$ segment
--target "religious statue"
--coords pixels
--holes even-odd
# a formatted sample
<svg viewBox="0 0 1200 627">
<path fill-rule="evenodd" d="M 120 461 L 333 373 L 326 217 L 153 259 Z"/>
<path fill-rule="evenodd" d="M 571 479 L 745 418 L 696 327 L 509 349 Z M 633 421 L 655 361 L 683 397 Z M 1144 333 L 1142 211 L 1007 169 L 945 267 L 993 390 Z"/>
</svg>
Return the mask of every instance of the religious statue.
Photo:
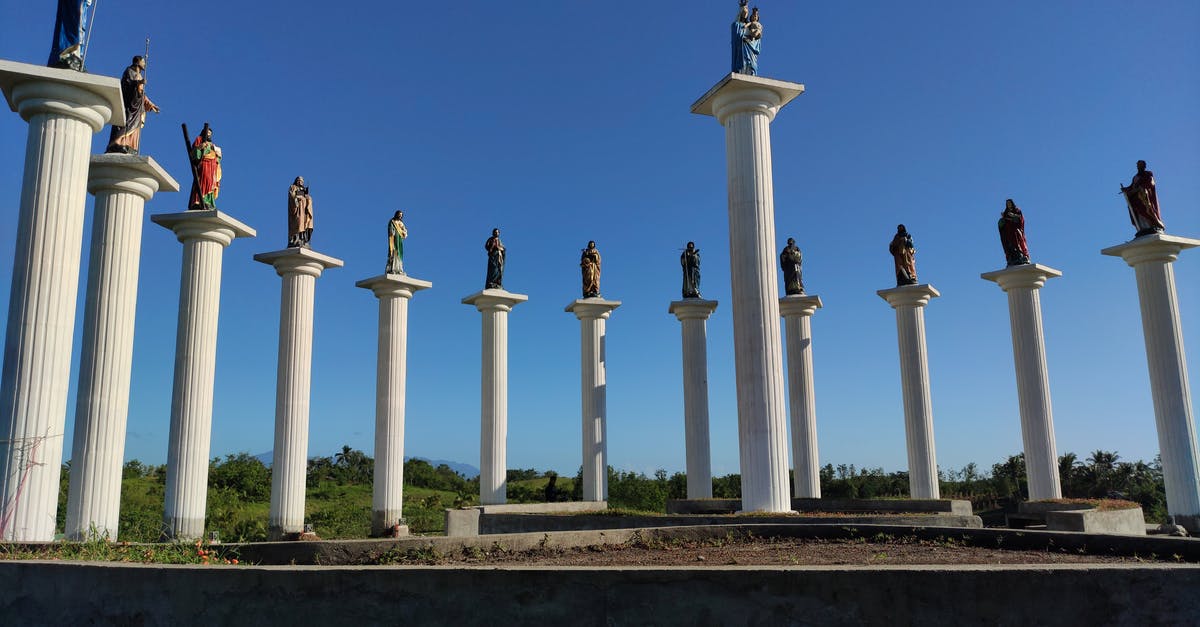
<svg viewBox="0 0 1200 627">
<path fill-rule="evenodd" d="M 145 124 L 148 111 L 158 113 L 161 109 L 153 103 L 145 93 L 145 71 L 148 64 L 143 56 L 134 56 L 131 65 L 125 69 L 121 79 L 121 89 L 126 121 L 124 126 L 112 125 L 109 142 L 105 153 L 139 154 L 141 131 Z"/>
<path fill-rule="evenodd" d="M 582 250 L 580 263 L 582 274 L 583 298 L 600 297 L 601 258 L 594 241 L 589 241 L 587 247 Z"/>
<path fill-rule="evenodd" d="M 897 232 L 889 246 L 889 251 L 893 257 L 896 276 L 897 286 L 912 285 L 917 284 L 917 275 L 915 267 L 915 248 L 911 236 L 907 231 L 904 225 L 900 224 L 897 228 Z"/>
<path fill-rule="evenodd" d="M 288 191 L 288 248 L 312 248 L 310 243 L 313 230 L 313 200 L 302 176 L 297 176 Z"/>
<path fill-rule="evenodd" d="M 787 244 L 780 254 L 780 265 L 783 271 L 785 292 L 788 295 L 804 295 L 804 289 L 802 278 L 802 252 L 795 244 L 794 238 L 788 238 Z"/>
<path fill-rule="evenodd" d="M 695 247 L 694 242 L 688 242 L 685 249 L 682 253 L 680 259 L 683 271 L 683 277 L 682 298 L 701 298 L 699 290 L 700 282 L 700 257 L 699 250 Z"/>
<path fill-rule="evenodd" d="M 51 67 L 84 71 L 84 50 L 86 43 L 86 35 L 89 27 L 88 20 L 94 0 L 58 0 L 56 17 L 52 41 L 52 46 L 47 65 Z"/>
<path fill-rule="evenodd" d="M 1137 230 L 1135 238 L 1152 233 L 1160 233 L 1165 230 L 1156 193 L 1155 181 L 1152 172 L 1146 169 L 1146 162 L 1140 159 L 1136 164 L 1138 172 L 1132 178 L 1130 186 L 1121 186 L 1121 192 L 1126 200 L 1131 221 Z"/>
<path fill-rule="evenodd" d="M 405 274 L 403 267 L 403 243 L 407 236 L 407 230 L 402 220 L 404 212 L 397 210 L 388 223 L 388 253 L 386 273 L 391 274 Z"/>
<path fill-rule="evenodd" d="M 189 159 L 191 163 L 193 178 L 192 192 L 189 202 L 189 210 L 211 210 L 216 209 L 215 201 L 219 194 L 222 172 L 221 165 L 222 153 L 220 148 L 213 143 L 213 131 L 207 122 L 189 147 Z M 182 125 L 186 142 L 187 136 L 186 125 Z"/>
<path fill-rule="evenodd" d="M 1024 231 L 1024 221 L 1023 214 L 1012 199 L 1007 199 L 1005 208 L 998 223 L 999 234 L 1006 258 L 1007 266 L 1025 265 L 1030 263 L 1030 258 Z"/>
<path fill-rule="evenodd" d="M 494 228 L 490 237 L 485 243 L 485 249 L 488 256 L 485 289 L 503 289 L 502 282 L 506 256 L 506 250 L 500 239 L 500 232 L 499 228 Z"/>
<path fill-rule="evenodd" d="M 757 75 L 757 63 L 761 45 L 762 29 L 757 6 L 750 12 L 747 7 L 748 0 L 740 0 L 738 14 L 731 26 L 732 66 L 732 72 L 750 75 Z"/>
</svg>

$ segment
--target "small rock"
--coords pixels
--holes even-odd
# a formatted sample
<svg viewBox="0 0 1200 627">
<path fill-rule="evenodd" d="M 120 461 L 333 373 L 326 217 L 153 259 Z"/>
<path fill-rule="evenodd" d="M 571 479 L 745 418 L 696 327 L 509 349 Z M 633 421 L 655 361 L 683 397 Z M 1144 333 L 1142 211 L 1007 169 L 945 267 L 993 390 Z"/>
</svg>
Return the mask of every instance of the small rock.
<svg viewBox="0 0 1200 627">
<path fill-rule="evenodd" d="M 706 559 L 704 556 L 700 555 L 696 557 L 697 562 L 698 561 L 706 561 Z"/>
</svg>

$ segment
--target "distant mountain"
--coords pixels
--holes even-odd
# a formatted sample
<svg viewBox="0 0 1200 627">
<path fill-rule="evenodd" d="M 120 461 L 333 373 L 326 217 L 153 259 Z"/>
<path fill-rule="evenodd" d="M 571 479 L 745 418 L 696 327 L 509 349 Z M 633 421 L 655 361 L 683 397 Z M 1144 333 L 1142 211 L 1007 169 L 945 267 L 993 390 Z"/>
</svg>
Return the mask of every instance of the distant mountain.
<svg viewBox="0 0 1200 627">
<path fill-rule="evenodd" d="M 428 462 L 434 467 L 444 464 L 451 468 L 451 469 L 469 479 L 477 477 L 480 473 L 479 469 L 472 465 L 464 463 L 446 460 L 438 460 L 421 457 L 411 457 L 406 457 L 406 461 L 413 459 L 419 459 Z M 268 467 L 271 467 L 273 459 L 273 450 L 252 456 Z"/>
<path fill-rule="evenodd" d="M 271 467 L 273 460 L 273 450 L 252 456 L 253 458 L 258 460 L 265 466 L 269 468 Z"/>
</svg>

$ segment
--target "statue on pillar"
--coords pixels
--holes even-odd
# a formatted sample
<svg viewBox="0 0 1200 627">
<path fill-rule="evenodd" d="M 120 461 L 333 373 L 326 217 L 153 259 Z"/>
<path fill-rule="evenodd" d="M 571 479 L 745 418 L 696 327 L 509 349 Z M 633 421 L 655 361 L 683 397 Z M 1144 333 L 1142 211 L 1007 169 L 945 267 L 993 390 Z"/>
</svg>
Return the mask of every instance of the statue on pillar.
<svg viewBox="0 0 1200 627">
<path fill-rule="evenodd" d="M 397 210 L 388 223 L 388 254 L 386 270 L 386 274 L 405 274 L 403 267 L 403 243 L 407 236 L 407 230 L 402 220 L 404 212 Z"/>
<path fill-rule="evenodd" d="M 1132 178 L 1130 186 L 1121 186 L 1121 192 L 1126 200 L 1131 221 L 1137 230 L 1135 238 L 1152 233 L 1160 233 L 1165 230 L 1156 193 L 1155 181 L 1152 172 L 1146 169 L 1146 162 L 1140 159 L 1136 164 L 1138 172 Z"/>
<path fill-rule="evenodd" d="M 105 153 L 139 154 L 141 132 L 145 124 L 148 111 L 158 113 L 162 110 L 145 95 L 145 73 L 148 64 L 144 56 L 134 56 L 131 65 L 126 68 L 121 79 L 121 90 L 126 122 L 124 126 L 112 125 L 109 142 Z"/>
<path fill-rule="evenodd" d="M 51 50 L 47 63 L 48 67 L 84 71 L 84 54 L 89 26 L 88 22 L 94 0 L 58 0 Z"/>
<path fill-rule="evenodd" d="M 999 234 L 1006 258 L 1007 266 L 1025 265 L 1030 263 L 1030 258 L 1024 231 L 1024 221 L 1023 214 L 1012 199 L 1007 199 L 1005 208 L 998 223 Z"/>
<path fill-rule="evenodd" d="M 222 174 L 221 164 L 222 154 L 221 149 L 213 143 L 213 131 L 207 122 L 189 147 L 189 159 L 191 163 L 193 178 L 192 192 L 189 202 L 189 210 L 216 210 L 215 200 L 218 196 Z M 187 127 L 183 125 L 185 140 L 187 140 Z"/>
<path fill-rule="evenodd" d="M 594 241 L 589 241 L 587 247 L 582 250 L 580 263 L 582 274 L 583 298 L 600 297 L 601 258 Z"/>
<path fill-rule="evenodd" d="M 682 297 L 686 299 L 689 298 L 701 298 L 699 290 L 700 282 L 700 257 L 699 250 L 695 247 L 694 242 L 688 242 L 682 254 L 680 259 L 683 271 L 683 278 Z"/>
<path fill-rule="evenodd" d="M 311 237 L 313 230 L 313 200 L 302 176 L 297 176 L 288 191 L 288 248 L 311 248 Z"/>
<path fill-rule="evenodd" d="M 502 282 L 506 256 L 506 250 L 500 239 L 500 232 L 499 228 L 494 228 L 490 237 L 485 243 L 485 249 L 488 256 L 485 289 L 503 289 Z"/>
<path fill-rule="evenodd" d="M 794 238 L 788 238 L 787 244 L 780 254 L 780 263 L 784 278 L 785 295 L 804 295 L 804 289 L 802 278 L 802 251 L 796 246 Z"/>
<path fill-rule="evenodd" d="M 739 0 L 739 8 L 737 16 L 731 27 L 732 61 L 732 72 L 750 75 L 757 75 L 757 63 L 761 45 L 762 27 L 757 6 L 750 12 L 747 7 L 748 0 Z"/>
<path fill-rule="evenodd" d="M 918 283 L 915 265 L 915 249 L 911 235 L 907 231 L 905 225 L 901 224 L 897 226 L 897 231 L 889 246 L 889 251 L 893 257 L 896 276 L 897 286 L 914 285 Z"/>
</svg>

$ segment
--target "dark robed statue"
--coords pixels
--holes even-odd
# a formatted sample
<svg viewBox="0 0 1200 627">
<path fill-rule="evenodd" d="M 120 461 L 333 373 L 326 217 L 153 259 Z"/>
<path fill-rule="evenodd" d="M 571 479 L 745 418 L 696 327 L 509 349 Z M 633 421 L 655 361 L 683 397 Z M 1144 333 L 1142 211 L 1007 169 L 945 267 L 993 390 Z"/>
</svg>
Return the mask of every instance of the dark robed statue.
<svg viewBox="0 0 1200 627">
<path fill-rule="evenodd" d="M 700 257 L 699 250 L 695 247 L 694 242 L 688 242 L 684 251 L 682 252 L 680 260 L 683 273 L 683 277 L 682 298 L 701 298 L 699 290 L 700 282 Z"/>
<path fill-rule="evenodd" d="M 407 230 L 403 220 L 403 211 L 398 210 L 388 222 L 388 255 L 386 273 L 391 274 L 405 274 L 403 266 L 403 243 L 407 236 Z"/>
<path fill-rule="evenodd" d="M 145 82 L 146 59 L 141 56 L 134 56 L 131 64 L 124 72 L 121 79 L 121 88 L 126 122 L 124 126 L 112 125 L 110 137 L 106 152 L 110 153 L 139 154 L 141 132 L 145 124 L 147 112 L 160 112 L 160 108 L 153 103 L 145 93 Z"/>
<path fill-rule="evenodd" d="M 189 206 L 190 210 L 209 210 L 216 209 L 215 201 L 218 197 L 222 175 L 221 163 L 222 151 L 213 141 L 213 131 L 206 122 L 199 134 L 192 142 L 189 148 L 189 159 L 191 163 L 193 175 L 193 183 Z M 183 128 L 186 141 L 187 129 L 185 124 Z"/>
<path fill-rule="evenodd" d="M 594 241 L 589 241 L 587 246 L 581 253 L 580 265 L 582 273 L 583 298 L 600 297 L 601 258 Z"/>
<path fill-rule="evenodd" d="M 739 0 L 739 9 L 736 19 L 731 25 L 732 72 L 751 75 L 757 75 L 757 65 L 761 42 L 762 30 L 757 6 L 750 12 L 747 7 L 747 0 Z"/>
<path fill-rule="evenodd" d="M 1130 218 L 1136 230 L 1136 236 L 1141 236 L 1153 233 L 1161 233 L 1166 229 L 1161 217 L 1160 210 L 1153 173 L 1146 169 L 1146 162 L 1140 159 L 1137 164 L 1137 171 L 1128 187 L 1122 186 L 1121 191 L 1127 202 Z"/>
<path fill-rule="evenodd" d="M 84 71 L 83 48 L 85 44 L 85 36 L 88 26 L 88 17 L 91 12 L 93 0 L 58 0 L 54 30 L 52 38 L 52 45 L 47 64 L 51 67 Z"/>
<path fill-rule="evenodd" d="M 999 234 L 1006 258 L 1007 266 L 1025 265 L 1030 263 L 1030 258 L 1024 231 L 1024 221 L 1023 214 L 1012 199 L 1007 199 L 1006 204 L 998 223 Z"/>
<path fill-rule="evenodd" d="M 297 176 L 288 191 L 288 248 L 300 247 L 305 248 L 311 248 L 311 238 L 314 224 L 313 207 L 313 200 L 303 177 Z"/>
<path fill-rule="evenodd" d="M 500 232 L 499 228 L 494 228 L 490 237 L 485 243 L 485 249 L 487 253 L 487 272 L 485 284 L 485 289 L 503 289 L 502 282 L 506 256 L 506 250 L 500 239 Z"/>
<path fill-rule="evenodd" d="M 794 238 L 788 238 L 787 244 L 780 254 L 780 265 L 783 272 L 785 292 L 788 295 L 804 295 L 804 289 L 802 278 L 802 251 L 796 246 Z"/>
<path fill-rule="evenodd" d="M 905 225 L 901 224 L 897 228 L 897 232 L 889 245 L 889 252 L 893 256 L 896 276 L 897 286 L 912 285 L 917 284 L 917 275 L 915 267 L 915 249 L 911 235 L 907 231 Z"/>
</svg>

